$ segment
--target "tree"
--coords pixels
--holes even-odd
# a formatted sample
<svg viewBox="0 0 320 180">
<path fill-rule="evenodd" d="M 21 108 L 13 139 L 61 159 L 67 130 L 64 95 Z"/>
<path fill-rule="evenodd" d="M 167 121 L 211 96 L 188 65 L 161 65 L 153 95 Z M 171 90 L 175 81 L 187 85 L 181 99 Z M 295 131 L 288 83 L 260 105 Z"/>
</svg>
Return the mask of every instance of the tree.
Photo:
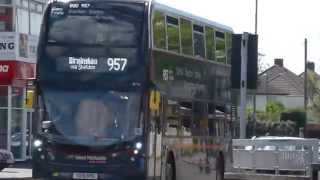
<svg viewBox="0 0 320 180">
<path fill-rule="evenodd" d="M 320 76 L 318 75 L 313 71 L 308 70 L 307 73 L 307 91 L 308 103 L 307 112 L 308 120 L 313 121 L 320 122 L 320 80 Z"/>
<path fill-rule="evenodd" d="M 263 72 L 270 67 L 270 66 L 271 65 L 266 62 L 265 61 L 263 57 L 265 56 L 265 54 L 259 53 L 258 54 L 258 74 L 262 73 Z"/>
<path fill-rule="evenodd" d="M 297 108 L 295 109 L 291 109 L 286 111 L 281 114 L 281 121 L 286 121 L 284 122 L 290 121 L 295 123 L 296 124 L 295 129 L 295 131 L 299 132 L 299 128 L 304 127 L 306 123 L 306 118 L 304 109 L 301 109 Z"/>
<path fill-rule="evenodd" d="M 280 121 L 280 117 L 282 112 L 284 112 L 285 109 L 283 104 L 279 102 L 278 102 L 271 101 L 267 103 L 266 108 L 266 112 L 268 120 L 275 121 Z"/>
<path fill-rule="evenodd" d="M 261 121 L 259 120 L 255 122 L 251 121 L 248 121 L 247 128 L 247 137 L 250 138 L 253 136 L 264 136 L 268 134 L 272 136 L 296 136 L 300 133 L 299 132 L 296 128 L 296 123 L 291 121 L 280 121 L 276 122 L 268 121 Z M 252 128 L 256 127 L 255 128 L 255 129 Z"/>
</svg>

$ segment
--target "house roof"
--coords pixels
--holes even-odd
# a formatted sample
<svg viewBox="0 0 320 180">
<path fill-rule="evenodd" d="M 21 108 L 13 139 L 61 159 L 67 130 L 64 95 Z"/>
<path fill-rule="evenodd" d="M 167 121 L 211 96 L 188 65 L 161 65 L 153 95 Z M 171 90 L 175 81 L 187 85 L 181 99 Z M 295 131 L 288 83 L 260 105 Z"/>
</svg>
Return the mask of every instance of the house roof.
<svg viewBox="0 0 320 180">
<path fill-rule="evenodd" d="M 300 77 L 283 66 L 275 65 L 258 75 L 258 83 L 257 94 L 264 95 L 262 94 L 275 95 L 286 95 L 299 96 L 303 96 L 304 94 L 304 82 L 303 78 Z"/>
</svg>

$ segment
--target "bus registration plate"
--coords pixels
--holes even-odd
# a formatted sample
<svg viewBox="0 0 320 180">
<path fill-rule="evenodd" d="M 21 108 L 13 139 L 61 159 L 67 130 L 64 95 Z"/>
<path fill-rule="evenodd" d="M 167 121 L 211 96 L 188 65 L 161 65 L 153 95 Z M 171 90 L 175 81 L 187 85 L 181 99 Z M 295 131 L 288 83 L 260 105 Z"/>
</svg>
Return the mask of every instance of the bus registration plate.
<svg viewBox="0 0 320 180">
<path fill-rule="evenodd" d="M 73 173 L 73 179 L 88 179 L 92 180 L 94 179 L 98 179 L 98 174 L 96 173 Z"/>
</svg>

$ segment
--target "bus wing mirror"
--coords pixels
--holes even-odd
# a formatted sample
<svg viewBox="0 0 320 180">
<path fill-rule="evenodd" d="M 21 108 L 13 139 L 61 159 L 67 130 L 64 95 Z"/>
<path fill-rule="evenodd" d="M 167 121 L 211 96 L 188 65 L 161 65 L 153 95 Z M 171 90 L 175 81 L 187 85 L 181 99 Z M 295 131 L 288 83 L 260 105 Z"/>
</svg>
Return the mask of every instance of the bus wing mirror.
<svg viewBox="0 0 320 180">
<path fill-rule="evenodd" d="M 43 121 L 42 124 L 42 129 L 48 129 L 51 125 L 52 122 L 50 121 Z"/>
</svg>

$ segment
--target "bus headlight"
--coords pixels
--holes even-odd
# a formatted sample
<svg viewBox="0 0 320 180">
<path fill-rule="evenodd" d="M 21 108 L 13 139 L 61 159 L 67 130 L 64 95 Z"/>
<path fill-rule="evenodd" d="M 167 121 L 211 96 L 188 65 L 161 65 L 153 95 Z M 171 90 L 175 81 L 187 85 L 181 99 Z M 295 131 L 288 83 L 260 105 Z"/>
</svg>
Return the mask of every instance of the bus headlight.
<svg viewBox="0 0 320 180">
<path fill-rule="evenodd" d="M 141 142 L 137 142 L 135 145 L 136 149 L 140 150 L 142 147 L 142 143 Z"/>
<path fill-rule="evenodd" d="M 136 149 L 133 151 L 135 155 L 136 155 L 140 152 Z"/>
<path fill-rule="evenodd" d="M 42 146 L 42 141 L 38 139 L 36 139 L 33 144 L 35 147 L 39 147 Z"/>
</svg>

